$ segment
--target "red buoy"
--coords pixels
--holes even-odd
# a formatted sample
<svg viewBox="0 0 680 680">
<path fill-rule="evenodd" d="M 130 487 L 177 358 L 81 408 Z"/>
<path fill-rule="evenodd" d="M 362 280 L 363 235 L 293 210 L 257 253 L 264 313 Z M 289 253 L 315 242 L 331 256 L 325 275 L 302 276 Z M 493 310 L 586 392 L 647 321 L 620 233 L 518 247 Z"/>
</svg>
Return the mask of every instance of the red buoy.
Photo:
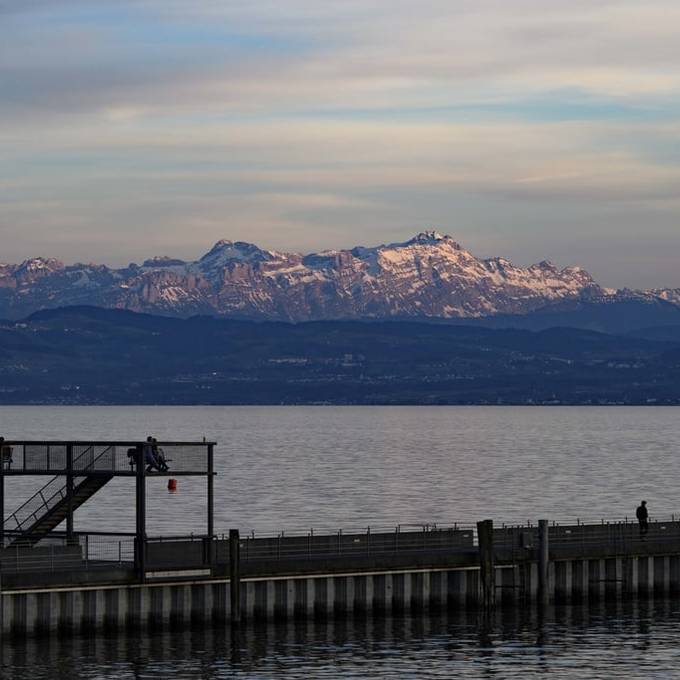
<svg viewBox="0 0 680 680">
<path fill-rule="evenodd" d="M 177 480 L 173 478 L 172 478 L 168 480 L 168 490 L 171 492 L 176 492 L 177 490 Z"/>
</svg>

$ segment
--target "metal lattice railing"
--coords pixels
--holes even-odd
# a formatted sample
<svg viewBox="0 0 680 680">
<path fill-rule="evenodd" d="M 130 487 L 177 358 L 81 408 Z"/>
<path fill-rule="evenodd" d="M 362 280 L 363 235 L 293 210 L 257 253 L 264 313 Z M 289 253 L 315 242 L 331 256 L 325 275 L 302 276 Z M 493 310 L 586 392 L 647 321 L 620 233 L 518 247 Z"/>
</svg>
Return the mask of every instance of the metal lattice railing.
<svg viewBox="0 0 680 680">
<path fill-rule="evenodd" d="M 2 573 L 22 573 L 26 572 L 57 573 L 103 569 L 109 569 L 116 566 L 121 568 L 133 569 L 135 560 L 135 537 L 129 534 L 75 533 L 69 538 L 62 532 L 49 535 L 41 540 L 38 545 L 32 547 L 17 545 L 5 548 L 2 555 Z M 16 532 L 10 532 L 4 539 L 10 542 L 20 535 Z"/>
<path fill-rule="evenodd" d="M 329 559 L 387 555 L 403 555 L 421 552 L 474 552 L 476 548 L 475 530 L 473 525 L 459 524 L 444 526 L 433 524 L 417 525 L 399 525 L 389 528 L 373 527 L 339 530 L 334 533 L 320 533 L 313 531 L 294 533 L 279 532 L 275 535 L 255 536 L 254 532 L 241 538 L 241 559 L 245 561 L 278 561 L 292 559 Z M 227 543 L 220 541 L 218 547 L 218 558 L 223 558 Z"/>
<path fill-rule="evenodd" d="M 24 474 L 67 474 L 68 468 L 69 446 L 72 451 L 74 473 L 84 470 L 122 474 L 135 474 L 140 452 L 146 447 L 146 442 L 132 441 L 82 441 L 60 442 L 6 441 L 2 445 L 2 464 L 5 475 Z M 173 474 L 204 474 L 209 472 L 209 451 L 213 444 L 209 442 L 154 442 L 155 451 L 162 450 Z M 146 455 L 142 454 L 146 465 Z M 158 469 L 149 471 L 156 473 Z"/>
<path fill-rule="evenodd" d="M 436 556 L 447 564 L 476 565 L 478 547 L 475 524 L 456 523 L 451 525 L 428 524 L 341 530 L 323 533 L 311 530 L 294 533 L 279 532 L 274 535 L 245 535 L 240 538 L 240 558 L 246 568 L 285 572 L 296 560 L 295 569 L 303 567 L 301 563 L 307 559 L 310 570 L 343 564 L 343 560 L 359 560 L 351 563 L 361 566 L 361 559 L 379 558 L 381 564 L 417 564 L 422 557 Z M 103 532 L 76 532 L 69 536 L 64 532 L 53 532 L 30 547 L 16 541 L 21 531 L 7 531 L 1 560 L 3 572 L 48 572 L 56 574 L 110 567 L 131 570 L 138 565 L 137 540 L 133 534 L 110 534 Z M 680 520 L 672 519 L 651 521 L 645 532 L 635 521 L 616 520 L 587 523 L 551 523 L 547 529 L 551 559 L 579 559 L 626 554 L 680 554 Z M 175 536 L 147 537 L 144 542 L 145 568 L 166 573 L 184 569 L 208 568 L 229 563 L 229 542 L 224 535 Z M 523 525 L 496 525 L 493 531 L 494 556 L 499 563 L 516 564 L 537 559 L 538 528 L 534 522 Z"/>
</svg>

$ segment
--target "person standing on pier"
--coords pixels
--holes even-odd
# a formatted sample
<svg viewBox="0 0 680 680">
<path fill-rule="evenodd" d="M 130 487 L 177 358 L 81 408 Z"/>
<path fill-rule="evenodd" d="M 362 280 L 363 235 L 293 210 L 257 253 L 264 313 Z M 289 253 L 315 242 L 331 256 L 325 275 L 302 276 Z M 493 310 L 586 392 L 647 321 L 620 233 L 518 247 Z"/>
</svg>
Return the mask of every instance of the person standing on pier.
<svg viewBox="0 0 680 680">
<path fill-rule="evenodd" d="M 636 510 L 636 516 L 638 520 L 640 532 L 640 538 L 643 539 L 648 532 L 649 527 L 648 522 L 648 511 L 646 505 L 646 501 L 642 500 L 640 505 Z"/>
</svg>

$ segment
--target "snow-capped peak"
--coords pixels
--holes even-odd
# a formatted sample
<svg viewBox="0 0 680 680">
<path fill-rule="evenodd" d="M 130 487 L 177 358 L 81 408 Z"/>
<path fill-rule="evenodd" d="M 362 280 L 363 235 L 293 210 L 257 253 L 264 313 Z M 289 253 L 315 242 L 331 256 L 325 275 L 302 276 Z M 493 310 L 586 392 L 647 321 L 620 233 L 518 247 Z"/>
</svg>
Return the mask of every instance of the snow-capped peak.
<svg viewBox="0 0 680 680">
<path fill-rule="evenodd" d="M 202 269 L 210 269 L 223 267 L 232 262 L 245 262 L 252 263 L 265 261 L 273 258 L 273 253 L 261 249 L 253 244 L 245 242 L 235 242 L 224 239 L 217 242 L 210 251 L 200 259 L 200 265 Z"/>
<path fill-rule="evenodd" d="M 144 267 L 155 268 L 162 268 L 185 265 L 187 263 L 183 260 L 166 256 L 155 256 L 142 262 Z"/>
<path fill-rule="evenodd" d="M 417 243 L 434 243 L 446 240 L 452 240 L 450 236 L 441 234 L 441 233 L 435 230 L 426 230 L 416 234 L 413 238 L 406 242 L 406 245 Z"/>
<path fill-rule="evenodd" d="M 59 259 L 38 257 L 26 260 L 17 267 L 14 273 L 17 281 L 23 285 L 29 285 L 36 280 L 47 277 L 54 273 L 64 269 L 64 265 Z"/>
<path fill-rule="evenodd" d="M 17 271 L 32 272 L 38 272 L 43 270 L 54 271 L 64 268 L 64 264 L 59 260 L 52 258 L 35 257 L 37 258 L 28 259 L 22 262 Z"/>
</svg>

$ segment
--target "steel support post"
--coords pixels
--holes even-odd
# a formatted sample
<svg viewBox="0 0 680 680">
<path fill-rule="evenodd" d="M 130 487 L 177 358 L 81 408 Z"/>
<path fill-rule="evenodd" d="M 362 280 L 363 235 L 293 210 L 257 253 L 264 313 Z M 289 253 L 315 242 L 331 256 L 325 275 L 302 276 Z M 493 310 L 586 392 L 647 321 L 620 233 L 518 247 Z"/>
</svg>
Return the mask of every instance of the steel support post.
<svg viewBox="0 0 680 680">
<path fill-rule="evenodd" d="M 144 445 L 138 445 L 137 449 L 136 500 L 136 550 L 138 577 L 140 582 L 145 582 L 146 566 L 146 462 L 144 456 Z"/>
<path fill-rule="evenodd" d="M 230 619 L 232 624 L 237 625 L 240 623 L 241 619 L 240 568 L 240 539 L 239 530 L 229 530 L 229 559 L 230 573 L 230 605 L 231 614 Z"/>
<path fill-rule="evenodd" d="M 74 477 L 73 476 L 73 445 L 68 443 L 66 448 L 67 464 L 67 519 L 67 542 L 69 545 L 73 544 L 74 521 L 73 514 Z"/>
<path fill-rule="evenodd" d="M 207 491 L 207 527 L 208 545 L 207 556 L 208 564 L 212 567 L 214 563 L 214 554 L 215 550 L 214 543 L 214 449 L 213 444 L 208 444 L 208 462 Z"/>
<path fill-rule="evenodd" d="M 493 541 L 493 520 L 485 520 L 477 523 L 480 570 L 480 582 L 482 606 L 485 611 L 492 611 L 495 607 L 495 571 Z"/>
<path fill-rule="evenodd" d="M 547 606 L 549 602 L 549 525 L 548 520 L 543 519 L 538 522 L 539 534 L 538 577 L 539 602 L 541 606 Z"/>
</svg>

